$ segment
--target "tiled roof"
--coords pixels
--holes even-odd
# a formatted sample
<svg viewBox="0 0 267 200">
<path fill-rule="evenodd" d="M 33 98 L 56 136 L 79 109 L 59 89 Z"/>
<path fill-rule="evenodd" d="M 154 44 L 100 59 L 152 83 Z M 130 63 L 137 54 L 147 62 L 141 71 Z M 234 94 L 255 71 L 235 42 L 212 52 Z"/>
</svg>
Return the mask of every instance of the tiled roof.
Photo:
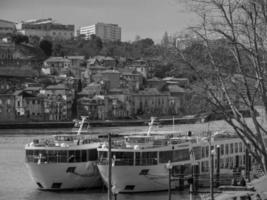
<svg viewBox="0 0 267 200">
<path fill-rule="evenodd" d="M 85 58 L 85 56 L 66 56 L 67 59 L 71 59 L 84 60 Z"/>
<path fill-rule="evenodd" d="M 162 79 L 155 77 L 152 78 L 147 80 L 148 82 L 151 81 L 162 81 Z"/>
<path fill-rule="evenodd" d="M 182 81 L 180 80 L 184 81 L 188 81 L 188 78 L 180 78 L 170 77 L 166 77 L 162 79 L 165 81 Z"/>
<path fill-rule="evenodd" d="M 47 62 L 70 62 L 70 60 L 66 58 L 62 57 L 49 57 L 49 58 L 44 61 Z"/>
<path fill-rule="evenodd" d="M 25 97 L 35 97 L 35 96 L 26 92 L 22 90 L 17 90 L 12 94 L 15 96 L 23 95 L 21 96 Z"/>
<path fill-rule="evenodd" d="M 146 96 L 153 95 L 166 95 L 169 93 L 165 92 L 161 92 L 156 88 L 145 88 L 144 90 L 140 90 L 138 93 L 132 94 L 135 95 L 142 95 Z"/>
<path fill-rule="evenodd" d="M 60 84 L 56 85 L 49 85 L 47 88 L 46 86 L 46 90 L 64 90 L 69 89 L 63 84 Z"/>
<path fill-rule="evenodd" d="M 96 61 L 96 59 L 94 58 L 90 58 L 86 61 L 90 64 L 94 64 Z"/>
<path fill-rule="evenodd" d="M 99 73 L 121 73 L 117 70 L 106 70 L 101 72 Z"/>
<path fill-rule="evenodd" d="M 171 93 L 185 93 L 185 90 L 177 85 L 170 85 L 169 84 L 168 89 Z"/>
<path fill-rule="evenodd" d="M 28 78 L 26 77 L 32 78 L 38 76 L 38 72 L 37 72 L 33 70 L 27 69 L 22 69 L 18 67 L 3 67 L 1 68 L 0 69 L 0 76 L 9 77 L 19 77 Z"/>
</svg>

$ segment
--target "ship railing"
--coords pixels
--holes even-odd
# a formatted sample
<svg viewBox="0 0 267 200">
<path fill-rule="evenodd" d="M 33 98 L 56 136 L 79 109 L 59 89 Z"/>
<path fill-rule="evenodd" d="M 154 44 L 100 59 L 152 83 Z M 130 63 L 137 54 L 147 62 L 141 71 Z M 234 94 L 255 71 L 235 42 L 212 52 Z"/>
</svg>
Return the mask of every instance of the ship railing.
<svg viewBox="0 0 267 200">
<path fill-rule="evenodd" d="M 135 150 L 142 149 L 149 149 L 162 147 L 171 145 L 168 143 L 164 143 L 156 144 L 154 143 L 150 145 L 146 145 L 145 143 L 136 143 L 130 144 L 123 141 L 124 142 L 112 142 L 112 149 L 137 149 Z M 105 148 L 108 148 L 108 144 L 107 143 L 103 143 Z"/>
<path fill-rule="evenodd" d="M 126 159 L 120 158 L 122 159 L 116 158 L 117 159 L 112 158 L 112 166 L 133 166 L 134 164 L 134 159 Z M 145 159 L 146 158 L 142 159 L 136 159 L 135 162 L 135 166 L 144 166 L 153 165 L 157 165 L 158 163 L 157 159 L 153 158 L 149 158 Z M 108 165 L 108 160 L 107 158 L 103 158 L 98 161 L 98 164 L 103 165 Z"/>
</svg>

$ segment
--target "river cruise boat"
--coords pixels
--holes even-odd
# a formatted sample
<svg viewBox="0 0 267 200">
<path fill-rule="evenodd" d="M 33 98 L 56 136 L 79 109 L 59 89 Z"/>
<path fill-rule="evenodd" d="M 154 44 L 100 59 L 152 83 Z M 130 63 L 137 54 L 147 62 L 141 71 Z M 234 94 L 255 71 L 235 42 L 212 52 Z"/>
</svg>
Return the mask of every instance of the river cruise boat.
<svg viewBox="0 0 267 200">
<path fill-rule="evenodd" d="M 119 192 L 141 192 L 167 190 L 169 187 L 169 172 L 173 176 L 180 177 L 182 180 L 171 181 L 171 188 L 179 187 L 187 184 L 187 181 L 182 181 L 192 176 L 192 170 L 194 170 L 194 174 L 199 176 L 199 185 L 208 186 L 209 180 L 209 163 L 210 157 L 209 150 L 219 146 L 220 156 L 220 161 L 219 165 L 220 171 L 220 183 L 224 183 L 228 174 L 228 183 L 230 183 L 233 176 L 233 169 L 242 167 L 245 163 L 245 148 L 240 139 L 234 136 L 222 134 L 218 134 L 211 140 L 207 141 L 205 137 L 195 137 L 190 134 L 186 136 L 178 136 L 174 133 L 161 133 L 153 134 L 151 131 L 152 124 L 147 134 L 141 135 L 134 135 L 126 136 L 122 141 L 118 140 L 113 142 L 111 147 L 112 167 L 112 185 L 116 187 Z M 98 149 L 98 169 L 106 186 L 108 182 L 108 144 L 102 144 Z M 214 156 L 214 175 L 216 178 L 217 161 L 216 156 Z"/>
<path fill-rule="evenodd" d="M 39 189 L 46 190 L 80 189 L 83 188 L 93 188 L 101 186 L 101 179 L 96 166 L 97 156 L 97 148 L 100 144 L 98 138 L 91 135 L 85 135 L 81 134 L 83 125 L 85 121 L 85 117 L 83 117 L 77 134 L 65 134 L 55 135 L 51 138 L 47 139 L 36 139 L 25 146 L 26 156 L 26 165 L 30 172 L 32 178 L 37 185 Z"/>
</svg>

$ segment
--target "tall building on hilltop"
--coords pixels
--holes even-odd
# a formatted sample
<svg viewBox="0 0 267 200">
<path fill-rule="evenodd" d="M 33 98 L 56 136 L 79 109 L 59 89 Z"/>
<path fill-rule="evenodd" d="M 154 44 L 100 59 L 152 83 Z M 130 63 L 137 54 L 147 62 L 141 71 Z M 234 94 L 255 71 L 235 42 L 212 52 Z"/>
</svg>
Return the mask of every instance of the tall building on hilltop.
<svg viewBox="0 0 267 200">
<path fill-rule="evenodd" d="M 0 19 L 0 39 L 3 35 L 3 37 L 7 35 L 7 34 L 11 34 L 15 32 L 16 31 L 16 27 L 14 22 L 12 22 Z"/>
<path fill-rule="evenodd" d="M 102 23 L 98 23 L 93 25 L 81 27 L 78 32 L 78 34 L 86 36 L 85 37 L 85 39 L 89 39 L 92 34 L 93 36 L 93 34 L 99 37 L 104 41 L 120 41 L 121 39 L 121 27 L 120 27 L 116 24 L 108 24 Z"/>
<path fill-rule="evenodd" d="M 50 38 L 52 40 L 66 40 L 70 39 L 74 37 L 74 25 L 66 25 L 57 23 L 53 20 L 50 18 L 46 19 L 39 19 L 35 20 L 21 21 L 23 22 L 17 24 L 17 28 L 19 32 L 25 35 L 30 36 L 37 36 L 41 38 L 46 37 L 46 38 Z"/>
</svg>

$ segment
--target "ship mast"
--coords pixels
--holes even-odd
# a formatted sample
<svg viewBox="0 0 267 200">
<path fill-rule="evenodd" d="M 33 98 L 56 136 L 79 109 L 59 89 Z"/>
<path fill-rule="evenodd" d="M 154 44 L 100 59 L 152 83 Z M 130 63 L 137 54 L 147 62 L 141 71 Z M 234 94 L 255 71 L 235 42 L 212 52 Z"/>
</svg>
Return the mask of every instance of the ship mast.
<svg viewBox="0 0 267 200">
<path fill-rule="evenodd" d="M 149 124 L 149 128 L 147 134 L 147 136 L 150 136 L 150 133 L 153 126 L 154 120 L 155 122 L 155 117 L 151 117 L 151 122 Z"/>
<path fill-rule="evenodd" d="M 77 135 L 80 135 L 83 127 L 83 125 L 87 117 L 85 116 L 81 116 L 82 120 L 81 120 L 79 129 L 78 130 Z"/>
</svg>

